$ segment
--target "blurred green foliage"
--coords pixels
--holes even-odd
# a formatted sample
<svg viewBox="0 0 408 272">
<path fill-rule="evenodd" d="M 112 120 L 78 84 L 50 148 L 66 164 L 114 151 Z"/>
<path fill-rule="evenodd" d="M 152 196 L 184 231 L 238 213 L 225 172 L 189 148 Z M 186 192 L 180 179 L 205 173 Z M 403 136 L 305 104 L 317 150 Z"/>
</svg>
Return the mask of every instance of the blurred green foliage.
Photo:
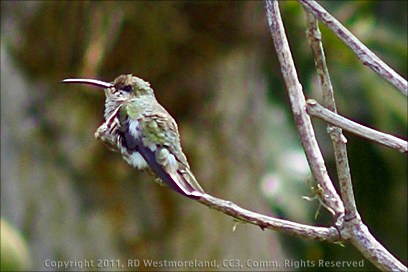
<svg viewBox="0 0 408 272">
<path fill-rule="evenodd" d="M 26 242 L 19 232 L 14 228 L 5 220 L 2 217 L 1 222 L 1 271 L 22 271 L 31 270 L 31 262 L 29 250 L 27 246 Z"/>
</svg>

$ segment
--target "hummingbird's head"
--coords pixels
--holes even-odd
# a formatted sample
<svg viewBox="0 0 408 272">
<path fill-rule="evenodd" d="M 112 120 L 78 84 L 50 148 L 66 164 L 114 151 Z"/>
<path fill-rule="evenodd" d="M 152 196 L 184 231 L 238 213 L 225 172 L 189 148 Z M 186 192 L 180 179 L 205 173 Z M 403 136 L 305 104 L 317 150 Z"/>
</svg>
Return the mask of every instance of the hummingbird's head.
<svg viewBox="0 0 408 272">
<path fill-rule="evenodd" d="M 123 103 L 130 102 L 134 99 L 142 98 L 146 98 L 155 99 L 153 90 L 150 86 L 150 84 L 142 79 L 132 75 L 133 74 L 125 74 L 117 77 L 112 83 L 108 83 L 103 81 L 92 79 L 65 79 L 60 82 L 65 83 L 76 83 L 87 84 L 103 88 L 105 92 L 106 99 L 105 104 L 105 119 L 109 116 L 119 108 L 121 107 Z"/>
<path fill-rule="evenodd" d="M 142 79 L 132 75 L 133 74 L 127 74 L 125 75 L 121 75 L 116 78 L 112 84 L 114 88 L 113 93 L 118 92 L 123 96 L 130 98 L 134 97 L 138 98 L 144 96 L 154 97 L 154 93 L 152 88 L 150 87 L 150 83 L 145 81 Z"/>
<path fill-rule="evenodd" d="M 139 98 L 145 96 L 147 96 L 151 98 L 155 98 L 153 90 L 150 86 L 150 84 L 142 79 L 132 75 L 133 74 L 125 74 L 117 77 L 112 83 L 108 83 L 103 81 L 92 79 L 65 79 L 60 82 L 65 83 L 76 83 L 87 84 L 103 88 L 105 89 L 105 93 L 107 100 L 114 100 L 122 102 L 134 98 Z"/>
</svg>

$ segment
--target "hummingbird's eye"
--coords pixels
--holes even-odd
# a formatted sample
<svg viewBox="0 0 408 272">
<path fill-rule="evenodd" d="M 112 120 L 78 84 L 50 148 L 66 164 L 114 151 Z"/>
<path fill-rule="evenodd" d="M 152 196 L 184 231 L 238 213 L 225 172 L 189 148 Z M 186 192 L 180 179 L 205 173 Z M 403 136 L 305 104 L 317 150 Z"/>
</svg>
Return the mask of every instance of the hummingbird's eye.
<svg viewBox="0 0 408 272">
<path fill-rule="evenodd" d="M 124 89 L 121 89 L 125 92 L 129 92 L 128 93 L 132 91 L 132 87 L 129 85 L 126 86 L 122 88 Z"/>
</svg>

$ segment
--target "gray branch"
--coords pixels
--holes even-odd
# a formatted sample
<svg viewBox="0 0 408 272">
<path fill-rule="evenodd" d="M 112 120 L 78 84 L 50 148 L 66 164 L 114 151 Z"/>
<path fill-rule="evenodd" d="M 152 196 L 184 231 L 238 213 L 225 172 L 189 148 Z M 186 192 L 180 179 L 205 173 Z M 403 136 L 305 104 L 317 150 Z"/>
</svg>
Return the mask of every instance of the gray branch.
<svg viewBox="0 0 408 272">
<path fill-rule="evenodd" d="M 312 13 L 317 19 L 325 25 L 340 39 L 353 51 L 361 62 L 366 65 L 384 79 L 397 89 L 407 96 L 408 96 L 407 80 L 401 76 L 380 59 L 361 42 L 346 28 L 342 24 L 315 1 L 309 0 L 297 0 L 307 11 Z"/>
<path fill-rule="evenodd" d="M 301 85 L 298 79 L 294 64 L 285 33 L 277 1 L 265 0 L 266 10 L 270 29 L 283 76 L 290 100 L 298 132 L 310 166 L 317 183 L 323 188 L 325 203 L 330 209 L 334 208 L 336 219 L 335 226 L 340 232 L 341 240 L 350 242 L 369 260 L 382 271 L 407 271 L 406 267 L 379 243 L 369 231 L 367 227 L 362 221 L 356 209 L 347 159 L 347 153 L 345 148 L 346 140 L 338 128 L 329 128 L 335 148 L 338 173 L 340 179 L 342 194 L 347 209 L 343 208 L 343 203 L 339 198 L 327 173 L 321 153 L 317 145 L 310 119 L 305 115 L 310 103 L 306 104 Z M 337 22 L 332 32 L 341 29 L 340 33 L 347 34 L 343 37 L 350 38 L 354 49 L 358 49 L 357 56 L 383 77 L 385 71 L 388 79 L 392 73 L 392 84 L 404 92 L 404 82 L 406 90 L 406 82 L 401 81 L 399 76 L 383 63 L 343 27 L 328 13 L 313 1 L 297 0 L 310 12 L 320 19 L 330 23 L 331 28 L 333 22 Z M 308 35 L 315 57 L 316 64 L 325 96 L 324 101 L 331 110 L 327 110 L 328 113 L 335 115 L 335 106 L 333 92 L 324 58 L 324 54 L 320 42 L 320 33 L 313 18 L 307 16 L 309 29 Z M 310 10 L 309 4 L 318 9 L 318 12 Z"/>
<path fill-rule="evenodd" d="M 217 210 L 235 218 L 240 222 L 244 223 L 248 223 L 259 226 L 262 230 L 265 229 L 277 230 L 284 233 L 294 236 L 316 240 L 334 242 L 338 242 L 340 238 L 339 233 L 335 227 L 318 227 L 301 224 L 286 220 L 275 218 L 250 211 L 242 208 L 232 202 L 217 198 L 207 194 L 203 194 L 197 201 L 209 207 Z"/>
<path fill-rule="evenodd" d="M 356 217 L 360 218 L 357 209 L 355 201 L 349 165 L 346 145 L 347 141 L 340 128 L 329 124 L 328 129 L 332 142 L 336 161 L 336 165 L 340 186 L 342 199 L 345 207 L 345 213 L 344 220 L 348 221 Z M 323 96 L 323 103 L 331 112 L 336 113 L 337 111 L 334 97 L 334 93 L 329 73 L 326 62 L 323 48 L 321 35 L 316 18 L 310 13 L 306 11 L 306 17 L 308 29 L 307 34 L 308 39 L 315 60 L 315 64 L 322 90 Z"/>
<path fill-rule="evenodd" d="M 361 137 L 375 142 L 385 146 L 393 148 L 403 153 L 408 153 L 408 142 L 399 138 L 367 127 L 359 124 L 346 118 L 334 113 L 318 104 L 315 100 L 309 99 L 307 102 L 307 110 L 309 114 L 327 122 L 331 124 L 339 127 L 349 132 Z"/>
<path fill-rule="evenodd" d="M 323 200 L 325 205 L 334 211 L 336 220 L 343 218 L 339 215 L 344 215 L 344 206 L 328 174 L 323 157 L 318 145 L 310 118 L 306 111 L 306 103 L 301 84 L 298 79 L 297 73 L 286 36 L 277 1 L 266 0 L 265 4 L 269 26 L 275 48 L 281 67 L 281 69 L 290 100 L 295 122 L 300 138 L 304 150 L 312 173 L 316 181 L 323 190 L 326 197 Z"/>
</svg>

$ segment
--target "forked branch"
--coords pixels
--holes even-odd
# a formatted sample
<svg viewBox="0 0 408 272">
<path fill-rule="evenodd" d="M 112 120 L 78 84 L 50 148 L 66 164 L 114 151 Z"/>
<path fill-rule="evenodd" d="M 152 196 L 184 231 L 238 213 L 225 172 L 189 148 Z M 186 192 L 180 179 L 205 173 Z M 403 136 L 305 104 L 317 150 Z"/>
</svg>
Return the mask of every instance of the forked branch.
<svg viewBox="0 0 408 272">
<path fill-rule="evenodd" d="M 407 96 L 408 96 L 408 84 L 406 79 L 405 79 L 397 73 L 384 62 L 380 59 L 360 41 L 346 28 L 342 24 L 315 1 L 311 0 L 297 0 L 306 10 L 314 15 L 319 21 L 325 25 L 340 39 L 354 52 L 359 60 L 365 65 L 366 65 L 384 79 L 397 89 Z"/>
<path fill-rule="evenodd" d="M 369 260 L 380 269 L 386 271 L 406 271 L 406 267 L 389 252 L 375 239 L 361 220 L 356 208 L 348 165 L 347 154 L 345 147 L 346 141 L 339 127 L 329 127 L 335 149 L 339 180 L 345 207 L 339 198 L 328 175 L 314 135 L 314 131 L 309 118 L 305 116 L 307 106 L 292 58 L 282 21 L 277 1 L 265 0 L 266 10 L 270 29 L 287 89 L 300 138 L 313 174 L 318 185 L 323 188 L 329 198 L 327 203 L 330 209 L 335 208 L 336 219 L 335 226 L 339 231 L 342 241 L 349 241 Z M 329 14 L 315 2 L 299 0 L 306 9 L 318 18 L 334 24 L 335 28 L 331 30 L 343 34 L 345 42 L 349 42 L 357 51 L 357 55 L 362 61 L 388 80 L 397 88 L 406 93 L 406 82 L 373 54 L 347 30 L 343 27 Z M 309 29 L 308 33 L 323 91 L 325 106 L 329 108 L 328 112 L 334 115 L 336 111 L 333 92 L 324 56 L 316 21 L 308 13 L 307 17 Z M 315 8 L 314 12 L 310 9 L 311 5 Z M 319 11 L 317 16 L 315 10 Z"/>
</svg>

